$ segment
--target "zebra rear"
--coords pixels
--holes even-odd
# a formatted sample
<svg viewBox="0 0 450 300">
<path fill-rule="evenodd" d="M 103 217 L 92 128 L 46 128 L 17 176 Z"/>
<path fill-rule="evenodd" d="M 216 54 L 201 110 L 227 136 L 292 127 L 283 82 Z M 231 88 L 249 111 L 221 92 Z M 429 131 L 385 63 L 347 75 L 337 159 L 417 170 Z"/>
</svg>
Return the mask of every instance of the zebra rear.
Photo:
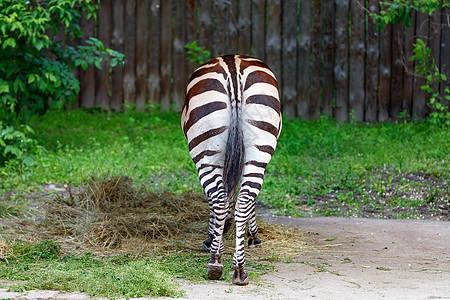
<svg viewBox="0 0 450 300">
<path fill-rule="evenodd" d="M 208 278 L 219 279 L 222 274 L 221 258 L 223 251 L 222 237 L 226 221 L 231 215 L 231 209 L 235 199 L 236 246 L 233 262 L 234 272 L 233 283 L 243 285 L 248 284 L 248 276 L 244 269 L 245 260 L 244 247 L 245 227 L 248 220 L 249 247 L 261 244 L 257 234 L 258 229 L 255 218 L 255 199 L 261 188 L 265 168 L 273 155 L 281 129 L 281 115 L 277 81 L 271 70 L 260 60 L 246 56 L 229 55 L 216 58 L 198 68 L 191 76 L 187 88 L 186 98 L 182 112 L 181 121 L 183 131 L 188 143 L 190 154 L 198 170 L 199 178 L 210 206 L 210 221 L 207 238 L 204 243 L 205 247 L 210 248 L 211 258 L 208 265 Z"/>
</svg>

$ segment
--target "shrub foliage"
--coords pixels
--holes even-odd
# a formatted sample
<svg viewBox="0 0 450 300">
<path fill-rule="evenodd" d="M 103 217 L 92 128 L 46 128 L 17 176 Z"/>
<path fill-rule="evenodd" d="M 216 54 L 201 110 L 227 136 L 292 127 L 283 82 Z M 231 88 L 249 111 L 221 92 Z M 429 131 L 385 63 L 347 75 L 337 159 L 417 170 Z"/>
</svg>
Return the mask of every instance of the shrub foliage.
<svg viewBox="0 0 450 300">
<path fill-rule="evenodd" d="M 74 100 L 79 90 L 79 83 L 72 70 L 80 65 L 85 70 L 91 63 L 100 69 L 100 63 L 107 55 L 111 56 L 111 67 L 123 61 L 123 55 L 111 49 L 105 48 L 101 41 L 91 37 L 82 45 L 74 47 L 66 45 L 54 38 L 58 33 L 63 35 L 65 40 L 69 41 L 76 37 L 81 37 L 81 30 L 78 24 L 84 14 L 88 19 L 96 16 L 99 0 L 1 0 L 0 5 L 0 166 L 13 158 L 22 162 L 27 157 L 25 153 L 32 144 L 29 140 L 32 129 L 24 125 L 33 115 L 42 114 L 52 106 L 59 108 Z"/>
</svg>

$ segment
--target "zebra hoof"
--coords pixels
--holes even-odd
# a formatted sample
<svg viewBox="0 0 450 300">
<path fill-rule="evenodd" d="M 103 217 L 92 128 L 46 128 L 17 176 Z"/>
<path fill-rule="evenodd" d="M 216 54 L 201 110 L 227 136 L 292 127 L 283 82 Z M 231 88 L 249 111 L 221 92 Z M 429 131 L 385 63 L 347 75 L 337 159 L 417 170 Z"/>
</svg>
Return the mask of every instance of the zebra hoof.
<svg viewBox="0 0 450 300">
<path fill-rule="evenodd" d="M 253 236 L 250 236 L 248 240 L 248 248 L 260 248 L 261 246 L 261 241 L 257 235 Z"/>
<path fill-rule="evenodd" d="M 211 259 L 208 264 L 207 271 L 207 275 L 210 280 L 217 280 L 221 278 L 223 271 L 223 265 L 221 261 L 221 256 L 220 254 L 216 254 L 213 258 L 212 256 Z"/>
<path fill-rule="evenodd" d="M 234 270 L 232 281 L 233 284 L 243 286 L 248 284 L 249 282 L 248 277 L 248 273 L 244 270 L 244 266 L 239 267 L 235 266 L 233 266 Z"/>
</svg>

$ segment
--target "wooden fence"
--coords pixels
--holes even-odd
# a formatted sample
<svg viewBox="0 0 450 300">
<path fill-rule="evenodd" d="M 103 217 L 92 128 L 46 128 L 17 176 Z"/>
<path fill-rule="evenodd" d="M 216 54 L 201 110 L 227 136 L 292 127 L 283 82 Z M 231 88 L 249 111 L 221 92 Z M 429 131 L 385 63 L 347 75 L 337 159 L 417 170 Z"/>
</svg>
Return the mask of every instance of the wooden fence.
<svg viewBox="0 0 450 300">
<path fill-rule="evenodd" d="M 224 54 L 238 53 L 255 56 L 266 61 L 278 78 L 281 89 L 283 113 L 291 118 L 313 119 L 321 115 L 334 116 L 339 122 L 350 119 L 369 121 L 383 121 L 396 118 L 400 112 L 419 117 L 425 117 L 429 111 L 427 107 L 427 95 L 420 88 L 425 80 L 412 76 L 414 65 L 408 60 L 412 55 L 412 44 L 417 36 L 421 38 L 430 46 L 437 65 L 450 79 L 450 40 L 449 15 L 442 12 L 429 16 L 414 12 L 412 26 L 406 29 L 404 25 L 389 26 L 383 31 L 378 30 L 367 13 L 380 11 L 379 1 L 371 0 L 140 0 L 102 0 L 97 22 L 83 20 L 81 26 L 85 37 L 97 36 L 105 45 L 126 54 L 125 68 L 115 67 L 110 73 L 106 67 L 101 70 L 78 71 L 82 89 L 75 105 L 89 107 L 99 106 L 119 110 L 127 103 L 134 104 L 141 109 L 149 102 L 160 104 L 162 109 L 179 111 L 183 105 L 186 81 L 196 66 L 187 60 L 184 46 L 196 40 L 198 44 L 210 50 L 213 57 Z M 444 83 L 439 88 L 443 91 Z"/>
</svg>

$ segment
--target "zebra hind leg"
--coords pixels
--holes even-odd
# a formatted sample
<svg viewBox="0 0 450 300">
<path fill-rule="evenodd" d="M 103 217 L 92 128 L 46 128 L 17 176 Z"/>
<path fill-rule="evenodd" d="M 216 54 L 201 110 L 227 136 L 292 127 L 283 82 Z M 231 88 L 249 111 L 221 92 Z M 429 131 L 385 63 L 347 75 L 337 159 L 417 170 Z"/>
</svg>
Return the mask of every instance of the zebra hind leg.
<svg viewBox="0 0 450 300">
<path fill-rule="evenodd" d="M 248 247 L 251 248 L 260 248 L 261 246 L 262 241 L 261 240 L 258 236 L 257 233 L 251 234 L 249 231 L 248 234 Z"/>
<path fill-rule="evenodd" d="M 225 193 L 219 193 L 219 194 L 213 202 L 213 206 L 215 218 L 215 223 L 213 237 L 210 250 L 211 257 L 208 263 L 207 271 L 207 275 L 209 279 L 213 280 L 217 280 L 221 278 L 223 270 L 223 264 L 221 259 L 224 249 L 223 243 L 222 239 L 225 222 L 226 215 L 228 211 L 228 203 L 225 198 Z"/>
<path fill-rule="evenodd" d="M 212 235 L 210 235 L 209 232 L 207 237 L 203 242 L 201 249 L 202 252 L 210 252 L 211 245 L 212 241 Z"/>
<path fill-rule="evenodd" d="M 211 235 L 208 231 L 208 235 L 207 237 L 203 242 L 201 249 L 202 252 L 210 252 L 212 240 L 213 238 L 212 233 Z M 231 218 L 225 220 L 224 231 L 223 233 L 226 234 L 229 230 L 231 227 L 233 223 Z"/>
<path fill-rule="evenodd" d="M 229 230 L 231 227 L 233 223 L 232 221 L 232 217 L 228 218 L 225 221 L 224 230 L 224 234 L 226 234 Z"/>
<path fill-rule="evenodd" d="M 251 248 L 260 248 L 261 246 L 261 240 L 258 236 L 258 227 L 256 223 L 255 209 L 253 208 L 252 212 L 250 216 L 249 221 L 247 233 L 248 239 L 248 247 Z"/>
<path fill-rule="evenodd" d="M 213 232 L 214 224 L 215 220 L 214 213 L 211 200 L 210 199 L 208 200 L 210 208 L 210 213 L 209 224 L 207 234 L 207 238 L 204 240 L 200 249 L 200 251 L 205 252 L 210 252 L 211 245 L 213 238 Z"/>
</svg>

